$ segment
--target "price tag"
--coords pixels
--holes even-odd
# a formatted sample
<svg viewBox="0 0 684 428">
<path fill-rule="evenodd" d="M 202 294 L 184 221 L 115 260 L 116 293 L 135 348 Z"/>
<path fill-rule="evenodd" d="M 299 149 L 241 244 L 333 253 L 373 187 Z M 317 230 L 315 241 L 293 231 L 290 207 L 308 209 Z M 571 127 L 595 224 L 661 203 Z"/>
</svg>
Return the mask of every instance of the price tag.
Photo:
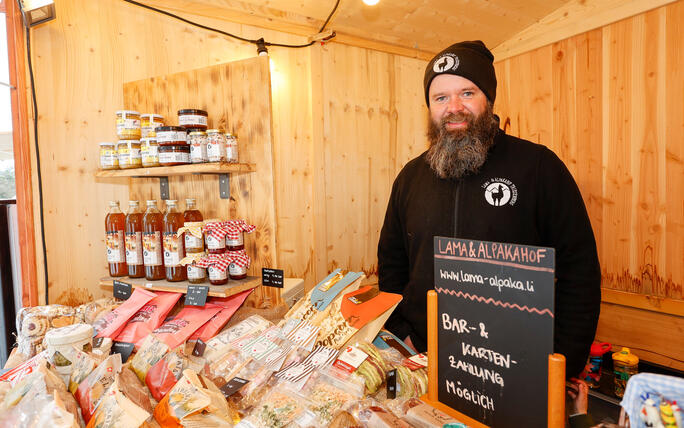
<svg viewBox="0 0 684 428">
<path fill-rule="evenodd" d="M 202 356 L 206 348 L 206 343 L 204 342 L 200 339 L 198 339 L 193 349 L 192 354 L 193 356 L 200 357 Z"/>
<path fill-rule="evenodd" d="M 393 369 L 387 373 L 387 399 L 395 399 L 397 391 L 397 370 Z"/>
<path fill-rule="evenodd" d="M 279 288 L 283 288 L 284 280 L 284 272 L 282 269 L 278 269 L 262 268 L 262 285 L 267 286 Z"/>
<path fill-rule="evenodd" d="M 132 290 L 132 285 L 128 283 L 116 280 L 113 280 L 113 296 L 118 299 L 127 300 L 131 296 Z"/>
<path fill-rule="evenodd" d="M 226 399 L 232 395 L 237 392 L 250 381 L 237 377 L 235 377 L 228 382 L 220 388 L 221 391 Z"/>
<path fill-rule="evenodd" d="M 406 359 L 402 363 L 404 366 L 412 370 L 415 370 L 427 367 L 427 356 L 422 353 L 421 354 L 417 354 Z"/>
<path fill-rule="evenodd" d="M 355 347 L 351 346 L 347 346 L 344 350 L 340 352 L 338 358 L 333 364 L 333 366 L 341 370 L 346 371 L 350 373 L 355 371 L 368 356 L 369 355 Z"/>
<path fill-rule="evenodd" d="M 121 355 L 122 363 L 125 363 L 133 351 L 134 349 L 134 343 L 122 342 L 113 342 L 111 352 L 112 354 L 117 353 Z"/>
<path fill-rule="evenodd" d="M 184 304 L 187 306 L 204 306 L 206 302 L 208 294 L 209 288 L 208 286 L 198 285 L 188 285 L 187 292 Z"/>
<path fill-rule="evenodd" d="M 99 348 L 101 345 L 104 339 L 104 337 L 97 337 L 93 339 L 93 348 Z"/>
</svg>

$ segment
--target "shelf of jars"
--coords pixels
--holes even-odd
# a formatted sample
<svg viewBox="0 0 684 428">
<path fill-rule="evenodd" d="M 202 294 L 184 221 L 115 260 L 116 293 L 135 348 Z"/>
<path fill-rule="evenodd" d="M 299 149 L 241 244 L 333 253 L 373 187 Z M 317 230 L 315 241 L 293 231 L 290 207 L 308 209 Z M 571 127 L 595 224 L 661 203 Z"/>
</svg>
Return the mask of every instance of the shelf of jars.
<svg viewBox="0 0 684 428">
<path fill-rule="evenodd" d="M 193 174 L 221 174 L 240 173 L 255 172 L 255 164 L 219 162 L 210 162 L 208 163 L 199 163 L 183 165 L 136 168 L 121 169 L 99 170 L 95 173 L 95 177 L 148 177 L 175 176 Z"/>
<path fill-rule="evenodd" d="M 117 280 L 129 284 L 134 288 L 142 287 L 149 290 L 187 293 L 187 289 L 189 285 L 203 285 L 209 287 L 208 295 L 214 297 L 228 297 L 258 286 L 262 283 L 261 277 L 249 276 L 243 279 L 237 280 L 229 280 L 227 284 L 223 285 L 212 285 L 208 282 L 200 284 L 193 284 L 188 281 L 184 281 L 172 282 L 164 280 L 159 280 L 151 281 L 144 278 L 135 278 L 125 277 L 115 278 L 107 276 L 100 279 L 100 287 L 107 289 L 113 288 L 114 280 Z"/>
</svg>

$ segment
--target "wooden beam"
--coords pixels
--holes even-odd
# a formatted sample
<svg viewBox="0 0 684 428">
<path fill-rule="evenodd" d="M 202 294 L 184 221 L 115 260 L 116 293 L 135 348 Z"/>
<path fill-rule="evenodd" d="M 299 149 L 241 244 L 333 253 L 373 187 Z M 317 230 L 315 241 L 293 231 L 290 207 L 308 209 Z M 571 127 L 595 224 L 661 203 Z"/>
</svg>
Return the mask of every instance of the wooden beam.
<svg viewBox="0 0 684 428">
<path fill-rule="evenodd" d="M 564 6 L 551 13 L 535 24 L 529 27 L 492 49 L 494 55 L 497 62 L 538 48 L 636 15 L 676 1 L 677 0 L 572 0 Z"/>
<path fill-rule="evenodd" d="M 665 314 L 669 314 L 684 317 L 684 300 L 680 300 L 627 292 L 617 290 L 602 288 L 602 302 L 615 304 L 657 312 Z"/>
<path fill-rule="evenodd" d="M 223 0 L 220 5 L 210 4 L 202 1 L 182 0 L 145 0 L 144 4 L 175 14 L 189 20 L 204 24 L 194 17 L 212 18 L 234 23 L 247 25 L 309 37 L 316 35 L 323 21 L 317 19 L 267 7 L 262 7 L 236 0 Z M 336 28 L 334 22 L 327 27 L 336 31 L 336 36 L 330 41 L 357 47 L 366 48 L 388 53 L 426 60 L 430 60 L 437 51 L 431 52 L 406 47 L 400 44 L 352 35 Z M 192 15 L 188 14 L 191 9 Z"/>
<path fill-rule="evenodd" d="M 29 91 L 26 80 L 26 61 L 24 29 L 22 16 L 16 1 L 4 2 L 6 9 L 7 43 L 8 47 L 10 84 L 15 88 L 11 90 L 12 124 L 13 130 L 13 145 L 15 168 L 15 180 L 17 207 L 18 229 L 20 248 L 22 288 L 22 306 L 36 306 L 39 301 L 37 283 L 34 221 L 33 208 L 31 151 L 30 146 L 31 140 L 29 132 L 28 97 Z"/>
</svg>

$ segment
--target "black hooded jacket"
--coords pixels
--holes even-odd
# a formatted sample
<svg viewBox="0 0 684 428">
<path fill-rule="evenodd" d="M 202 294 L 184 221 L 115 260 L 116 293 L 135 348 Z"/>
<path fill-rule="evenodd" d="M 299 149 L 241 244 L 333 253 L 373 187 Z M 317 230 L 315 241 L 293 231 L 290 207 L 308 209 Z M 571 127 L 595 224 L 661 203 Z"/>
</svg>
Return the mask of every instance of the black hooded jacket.
<svg viewBox="0 0 684 428">
<path fill-rule="evenodd" d="M 378 246 L 379 288 L 384 291 L 402 294 L 404 299 L 386 323 L 386 327 L 402 339 L 409 335 L 420 352 L 426 349 L 427 332 L 426 313 L 426 292 L 434 288 L 433 255 L 433 236 L 442 236 L 550 247 L 556 249 L 556 280 L 554 339 L 554 351 L 566 356 L 567 377 L 578 375 L 584 367 L 595 333 L 600 309 L 600 287 L 601 275 L 594 236 L 580 191 L 564 163 L 550 150 L 543 146 L 510 136 L 499 130 L 486 161 L 478 173 L 456 180 L 440 179 L 427 164 L 424 153 L 406 164 L 394 182 Z"/>
</svg>

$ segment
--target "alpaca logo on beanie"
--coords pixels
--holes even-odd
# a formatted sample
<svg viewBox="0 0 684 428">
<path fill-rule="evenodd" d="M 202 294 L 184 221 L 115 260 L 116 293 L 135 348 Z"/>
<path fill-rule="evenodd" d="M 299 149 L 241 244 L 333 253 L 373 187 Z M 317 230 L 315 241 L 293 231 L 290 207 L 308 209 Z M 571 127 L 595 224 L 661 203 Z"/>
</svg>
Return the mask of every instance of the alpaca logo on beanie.
<svg viewBox="0 0 684 428">
<path fill-rule="evenodd" d="M 456 70 L 459 65 L 459 57 L 451 53 L 448 53 L 443 55 L 436 59 L 433 63 L 433 71 L 436 73 L 441 73 L 445 72 L 449 70 Z"/>
</svg>

